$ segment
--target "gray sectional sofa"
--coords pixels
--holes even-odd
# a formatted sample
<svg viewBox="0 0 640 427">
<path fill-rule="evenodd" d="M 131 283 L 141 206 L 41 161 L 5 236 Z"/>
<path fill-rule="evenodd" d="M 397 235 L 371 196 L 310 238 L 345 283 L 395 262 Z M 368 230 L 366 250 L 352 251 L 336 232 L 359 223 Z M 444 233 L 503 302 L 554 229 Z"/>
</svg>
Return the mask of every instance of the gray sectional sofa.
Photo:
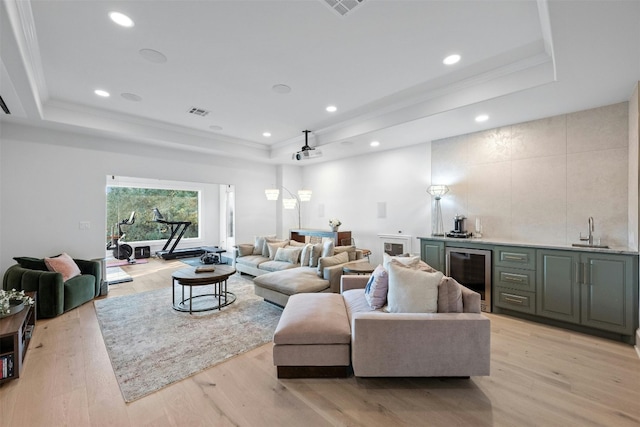
<svg viewBox="0 0 640 427">
<path fill-rule="evenodd" d="M 235 268 L 239 272 L 254 276 L 255 293 L 267 301 L 284 307 L 290 296 L 298 293 L 339 292 L 343 266 L 348 263 L 364 261 L 362 251 L 358 250 L 353 246 L 334 246 L 333 241 L 329 240 L 316 244 L 306 244 L 291 240 L 278 240 L 272 237 L 256 237 L 254 244 L 241 244 L 236 246 Z"/>
</svg>

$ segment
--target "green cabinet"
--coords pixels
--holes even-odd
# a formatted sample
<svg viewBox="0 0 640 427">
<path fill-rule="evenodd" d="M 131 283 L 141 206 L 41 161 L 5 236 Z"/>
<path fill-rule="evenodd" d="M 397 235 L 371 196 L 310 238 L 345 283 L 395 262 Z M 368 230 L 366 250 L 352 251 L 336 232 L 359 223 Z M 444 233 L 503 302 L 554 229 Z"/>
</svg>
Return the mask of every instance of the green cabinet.
<svg viewBox="0 0 640 427">
<path fill-rule="evenodd" d="M 493 264 L 493 278 L 494 306 L 498 308 L 498 313 L 500 308 L 522 312 L 535 315 L 535 301 L 536 253 L 535 249 L 530 248 L 503 246 L 495 246 L 493 250 L 494 255 Z"/>
<path fill-rule="evenodd" d="M 538 250 L 537 265 L 536 314 L 541 316 L 626 335 L 633 335 L 637 313 L 634 309 L 637 298 L 637 257 L 628 255 L 552 250 Z"/>
<path fill-rule="evenodd" d="M 435 269 L 442 272 L 446 271 L 445 260 L 445 243 L 442 241 L 433 241 L 421 239 L 421 259 Z"/>
</svg>

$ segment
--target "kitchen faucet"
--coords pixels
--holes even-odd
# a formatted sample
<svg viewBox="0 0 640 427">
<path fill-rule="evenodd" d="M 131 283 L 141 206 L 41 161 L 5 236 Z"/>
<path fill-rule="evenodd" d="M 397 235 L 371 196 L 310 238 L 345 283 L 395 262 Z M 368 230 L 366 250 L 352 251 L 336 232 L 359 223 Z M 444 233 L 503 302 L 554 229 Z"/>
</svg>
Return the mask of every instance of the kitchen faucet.
<svg viewBox="0 0 640 427">
<path fill-rule="evenodd" d="M 581 241 L 588 241 L 588 245 L 593 245 L 593 241 L 594 221 L 593 217 L 590 216 L 588 219 L 588 237 L 585 238 L 581 237 L 580 238 Z"/>
</svg>

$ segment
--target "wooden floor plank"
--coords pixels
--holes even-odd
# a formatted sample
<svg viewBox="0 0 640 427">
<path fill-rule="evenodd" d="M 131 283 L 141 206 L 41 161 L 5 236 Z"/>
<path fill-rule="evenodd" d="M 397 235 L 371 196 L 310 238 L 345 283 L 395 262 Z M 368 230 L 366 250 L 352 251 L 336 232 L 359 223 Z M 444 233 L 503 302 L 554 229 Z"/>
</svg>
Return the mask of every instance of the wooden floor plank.
<svg viewBox="0 0 640 427">
<path fill-rule="evenodd" d="M 491 314 L 491 376 L 467 379 L 399 378 L 367 378 L 278 380 L 272 360 L 272 344 L 266 344 L 129 404 L 124 402 L 109 360 L 92 302 L 56 318 L 38 320 L 21 379 L 0 385 L 0 427 L 22 427 L 63 425 L 86 426 L 179 426 L 185 425 L 248 426 L 302 425 L 307 426 L 414 426 L 418 425 L 529 426 L 553 425 L 572 426 L 640 426 L 640 361 L 632 346 L 506 316 Z M 123 267 L 135 281 L 111 286 L 108 298 L 170 287 L 171 272 L 185 266 L 182 262 L 151 259 L 149 263 Z"/>
</svg>

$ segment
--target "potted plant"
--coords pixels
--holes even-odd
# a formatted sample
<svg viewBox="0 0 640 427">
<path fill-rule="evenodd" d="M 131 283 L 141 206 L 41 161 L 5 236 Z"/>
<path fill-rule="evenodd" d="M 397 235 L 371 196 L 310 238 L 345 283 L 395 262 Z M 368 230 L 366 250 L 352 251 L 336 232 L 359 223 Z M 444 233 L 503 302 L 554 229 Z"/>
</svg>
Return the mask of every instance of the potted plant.
<svg viewBox="0 0 640 427">
<path fill-rule="evenodd" d="M 0 290 L 0 318 L 9 316 L 19 312 L 26 306 L 33 305 L 34 302 L 32 298 L 26 295 L 23 290 L 19 291 L 14 289 L 10 290 Z"/>
<path fill-rule="evenodd" d="M 336 218 L 334 218 L 329 220 L 329 224 L 331 228 L 334 232 L 338 231 L 339 226 L 342 224 L 340 220 Z"/>
</svg>

